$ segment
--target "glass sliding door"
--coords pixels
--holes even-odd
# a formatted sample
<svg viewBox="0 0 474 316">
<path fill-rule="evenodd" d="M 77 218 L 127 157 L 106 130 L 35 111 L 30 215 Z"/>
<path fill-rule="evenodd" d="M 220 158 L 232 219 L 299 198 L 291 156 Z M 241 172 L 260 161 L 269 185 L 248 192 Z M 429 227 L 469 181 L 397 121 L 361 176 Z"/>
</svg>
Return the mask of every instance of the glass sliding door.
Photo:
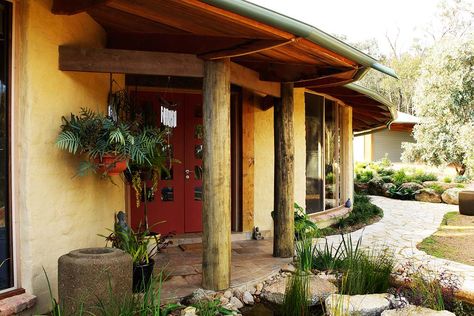
<svg viewBox="0 0 474 316">
<path fill-rule="evenodd" d="M 319 212 L 324 210 L 324 193 L 323 162 L 324 138 L 323 140 L 324 122 L 324 97 L 307 93 L 305 95 L 305 107 L 306 145 L 306 207 L 307 213 L 312 213 Z"/>
<path fill-rule="evenodd" d="M 11 214 L 9 196 L 9 123 L 10 79 L 11 23 L 12 5 L 10 2 L 0 1 L 0 15 L 1 19 L 0 24 L 0 266 L 0 291 L 6 289 L 13 287 L 12 269 L 11 228 Z"/>
<path fill-rule="evenodd" d="M 325 105 L 325 132 L 324 130 L 325 138 L 325 209 L 330 209 L 340 205 L 340 192 L 339 188 L 340 166 L 340 150 L 341 146 L 340 141 L 339 107 L 334 101 L 326 100 Z"/>
</svg>

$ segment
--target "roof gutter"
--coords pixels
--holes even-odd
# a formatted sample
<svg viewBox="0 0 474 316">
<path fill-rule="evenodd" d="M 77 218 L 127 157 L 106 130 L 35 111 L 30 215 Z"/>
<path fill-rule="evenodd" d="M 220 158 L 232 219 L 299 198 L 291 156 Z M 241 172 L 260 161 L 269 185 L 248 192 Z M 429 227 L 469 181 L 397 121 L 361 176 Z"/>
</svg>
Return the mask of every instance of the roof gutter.
<svg viewBox="0 0 474 316">
<path fill-rule="evenodd" d="M 241 15 L 294 34 L 299 37 L 302 37 L 314 43 L 352 60 L 366 67 L 370 67 L 395 78 L 398 78 L 394 70 L 381 64 L 376 60 L 371 57 L 347 44 L 324 32 L 310 25 L 258 5 L 242 0 L 200 0 L 203 2 L 216 7 Z"/>
</svg>

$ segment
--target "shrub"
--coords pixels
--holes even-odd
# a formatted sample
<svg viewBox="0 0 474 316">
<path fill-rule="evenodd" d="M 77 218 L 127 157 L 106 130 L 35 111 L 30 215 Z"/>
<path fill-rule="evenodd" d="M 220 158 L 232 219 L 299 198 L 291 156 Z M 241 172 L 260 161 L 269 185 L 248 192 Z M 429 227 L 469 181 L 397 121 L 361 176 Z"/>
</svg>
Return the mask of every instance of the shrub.
<svg viewBox="0 0 474 316">
<path fill-rule="evenodd" d="M 454 182 L 457 183 L 466 183 L 470 182 L 470 179 L 466 176 L 457 176 L 454 178 Z"/>
<path fill-rule="evenodd" d="M 447 183 L 451 183 L 452 182 L 452 178 L 448 176 L 447 176 L 443 178 L 443 182 Z"/>
<path fill-rule="evenodd" d="M 445 191 L 443 187 L 441 185 L 437 184 L 432 184 L 434 185 L 430 185 L 429 188 L 433 189 L 437 194 L 441 194 Z"/>
<path fill-rule="evenodd" d="M 437 181 L 438 179 L 436 175 L 432 173 L 426 173 L 422 170 L 416 169 L 412 177 L 412 181 L 415 182 L 420 183 L 420 184 L 426 181 Z"/>
<path fill-rule="evenodd" d="M 310 218 L 304 209 L 296 203 L 294 205 L 294 218 L 295 236 L 296 240 L 299 240 L 313 238 L 319 236 L 319 230 L 317 226 Z"/>
<path fill-rule="evenodd" d="M 399 186 L 404 183 L 413 181 L 411 177 L 407 175 L 406 171 L 404 169 L 400 169 L 400 170 L 395 171 L 393 175 L 392 176 L 393 183 Z"/>
<path fill-rule="evenodd" d="M 374 173 L 372 170 L 358 169 L 360 170 L 356 170 L 356 180 L 361 183 L 366 183 L 373 179 L 374 175 Z"/>
<path fill-rule="evenodd" d="M 337 225 L 340 229 L 348 226 L 358 225 L 357 224 L 363 223 L 367 224 L 372 218 L 377 217 L 383 217 L 383 210 L 377 206 L 371 203 L 370 199 L 367 195 L 361 194 L 354 194 L 354 203 L 353 210 L 350 212 L 348 217 L 340 219 Z"/>
<path fill-rule="evenodd" d="M 392 187 L 388 190 L 390 197 L 397 199 L 404 200 L 413 200 L 415 196 L 415 192 L 412 189 L 408 188 L 402 188 L 398 186 L 399 187 Z"/>
</svg>

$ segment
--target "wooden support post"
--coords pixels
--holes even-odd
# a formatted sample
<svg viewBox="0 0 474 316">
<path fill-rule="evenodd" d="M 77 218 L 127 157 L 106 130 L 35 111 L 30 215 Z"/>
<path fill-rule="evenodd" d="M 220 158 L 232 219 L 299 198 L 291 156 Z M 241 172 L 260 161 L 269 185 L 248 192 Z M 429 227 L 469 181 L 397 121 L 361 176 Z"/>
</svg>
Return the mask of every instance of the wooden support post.
<svg viewBox="0 0 474 316">
<path fill-rule="evenodd" d="M 255 159 L 254 140 L 255 124 L 254 120 L 255 100 L 256 96 L 250 91 L 246 89 L 243 89 L 242 96 L 242 223 L 242 228 L 243 232 L 251 232 L 254 227 L 254 167 Z"/>
<path fill-rule="evenodd" d="M 230 59 L 225 59 L 217 61 L 204 61 L 203 100 L 204 147 L 203 156 L 203 208 L 202 212 L 203 230 L 202 236 L 203 250 L 202 277 L 202 286 L 207 289 L 222 290 L 230 287 L 231 259 L 231 193 L 230 189 L 231 181 L 230 112 Z"/>
<path fill-rule="evenodd" d="M 293 91 L 293 83 L 282 83 L 281 88 L 281 103 L 274 106 L 274 140 L 275 160 L 274 164 L 275 168 L 274 193 L 274 240 L 273 255 L 276 257 L 292 257 L 294 254 L 294 140 L 293 117 L 294 112 Z"/>
<path fill-rule="evenodd" d="M 342 203 L 345 203 L 349 197 L 353 203 L 354 181 L 354 172 L 353 149 L 353 139 L 352 116 L 352 107 L 346 106 L 341 106 L 341 110 L 340 112 L 342 117 L 341 120 L 341 172 L 342 170 L 341 179 L 341 195 Z"/>
</svg>

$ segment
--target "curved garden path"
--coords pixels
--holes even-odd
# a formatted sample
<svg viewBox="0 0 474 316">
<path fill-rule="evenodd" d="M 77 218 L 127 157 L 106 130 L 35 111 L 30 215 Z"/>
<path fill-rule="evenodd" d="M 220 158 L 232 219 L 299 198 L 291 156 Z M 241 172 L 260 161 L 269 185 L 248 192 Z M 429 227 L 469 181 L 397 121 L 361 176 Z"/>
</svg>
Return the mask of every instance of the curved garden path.
<svg viewBox="0 0 474 316">
<path fill-rule="evenodd" d="M 362 246 L 369 248 L 389 248 L 394 252 L 397 263 L 401 265 L 411 263 L 416 267 L 422 265 L 433 271 L 443 272 L 451 272 L 457 276 L 461 282 L 460 295 L 474 301 L 474 266 L 467 265 L 431 256 L 416 248 L 417 244 L 436 231 L 441 223 L 445 213 L 454 211 L 458 211 L 458 205 L 452 205 L 398 200 L 377 196 L 371 196 L 372 202 L 384 210 L 384 217 L 378 222 L 350 234 L 354 243 L 362 236 Z M 338 244 L 342 238 L 338 235 L 326 237 L 329 244 Z M 319 244 L 324 244 L 324 239 L 318 241 Z"/>
</svg>

